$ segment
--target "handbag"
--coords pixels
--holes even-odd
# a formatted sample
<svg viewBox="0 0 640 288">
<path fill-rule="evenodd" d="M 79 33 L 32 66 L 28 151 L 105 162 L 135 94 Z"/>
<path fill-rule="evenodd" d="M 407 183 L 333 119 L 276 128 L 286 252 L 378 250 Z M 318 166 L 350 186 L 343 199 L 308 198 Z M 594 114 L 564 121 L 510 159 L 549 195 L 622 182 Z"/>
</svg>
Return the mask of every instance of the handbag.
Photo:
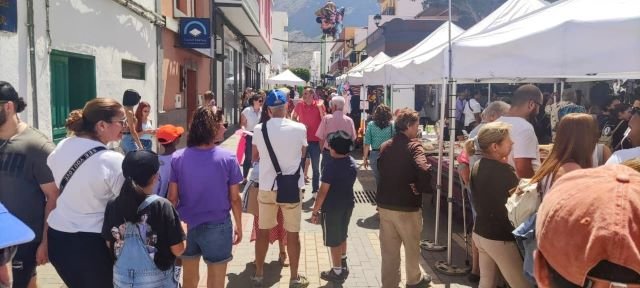
<svg viewBox="0 0 640 288">
<path fill-rule="evenodd" d="M 61 195 L 68 182 L 77 170 L 87 159 L 101 151 L 106 150 L 106 147 L 102 146 L 98 146 L 89 150 L 78 158 L 64 175 L 59 186 L 59 195 Z"/>
<path fill-rule="evenodd" d="M 544 178 L 540 183 L 530 183 L 530 179 L 521 179 L 514 192 L 507 200 L 505 206 L 508 212 L 508 217 L 513 227 L 518 227 L 532 215 L 536 213 L 542 201 L 542 197 L 551 186 L 552 178 L 549 176 Z M 539 185 L 544 183 L 544 187 Z"/>
<path fill-rule="evenodd" d="M 273 165 L 277 173 L 275 182 L 271 189 L 277 184 L 276 203 L 300 203 L 300 189 L 298 185 L 300 177 L 300 168 L 292 175 L 283 175 L 282 171 L 272 147 L 267 130 L 267 121 L 262 126 L 262 132 L 267 149 Z M 300 167 L 304 164 L 302 161 L 299 167 Z"/>
</svg>

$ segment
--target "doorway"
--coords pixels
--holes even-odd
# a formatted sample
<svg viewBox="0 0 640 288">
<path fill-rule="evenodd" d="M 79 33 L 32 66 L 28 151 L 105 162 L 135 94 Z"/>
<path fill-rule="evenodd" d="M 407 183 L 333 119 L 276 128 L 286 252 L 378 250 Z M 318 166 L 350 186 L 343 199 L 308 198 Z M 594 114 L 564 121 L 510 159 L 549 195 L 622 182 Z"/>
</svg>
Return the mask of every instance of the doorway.
<svg viewBox="0 0 640 288">
<path fill-rule="evenodd" d="M 97 93 L 96 88 L 96 75 L 95 58 L 94 56 L 78 54 L 54 50 L 50 53 L 51 91 L 51 116 L 53 140 L 55 144 L 67 135 L 65 125 L 66 119 L 70 111 L 83 108 L 86 102 L 96 97 Z"/>
</svg>

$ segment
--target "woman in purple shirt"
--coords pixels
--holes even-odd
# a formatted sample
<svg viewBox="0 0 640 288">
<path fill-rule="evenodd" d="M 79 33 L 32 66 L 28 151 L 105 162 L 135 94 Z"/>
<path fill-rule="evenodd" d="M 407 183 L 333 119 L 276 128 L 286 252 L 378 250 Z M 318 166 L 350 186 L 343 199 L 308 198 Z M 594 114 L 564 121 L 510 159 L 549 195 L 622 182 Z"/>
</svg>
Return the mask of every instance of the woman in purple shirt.
<svg viewBox="0 0 640 288">
<path fill-rule="evenodd" d="M 232 246 L 240 243 L 242 236 L 242 225 L 241 221 L 242 207 L 239 184 L 243 178 L 235 156 L 232 152 L 217 146 L 215 141 L 221 132 L 222 115 L 207 106 L 200 107 L 195 111 L 187 139 L 187 148 L 176 151 L 172 158 L 172 173 L 170 181 L 168 199 L 176 206 L 181 218 L 187 223 L 187 246 L 182 258 L 184 277 L 183 286 L 187 288 L 197 287 L 199 278 L 199 264 L 201 255 L 208 267 L 207 287 L 224 287 L 227 263 L 232 260 Z M 235 228 L 231 224 L 230 209 L 233 213 Z"/>
</svg>

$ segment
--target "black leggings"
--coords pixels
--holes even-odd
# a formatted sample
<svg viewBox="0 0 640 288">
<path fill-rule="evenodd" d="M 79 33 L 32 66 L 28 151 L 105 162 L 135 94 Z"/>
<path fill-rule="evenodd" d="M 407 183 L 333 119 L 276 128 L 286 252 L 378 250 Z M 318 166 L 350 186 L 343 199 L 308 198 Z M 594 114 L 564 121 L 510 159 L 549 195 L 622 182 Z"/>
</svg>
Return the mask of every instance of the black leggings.
<svg viewBox="0 0 640 288">
<path fill-rule="evenodd" d="M 80 288 L 89 287 L 102 288 L 113 287 L 113 261 L 105 241 L 99 233 L 90 233 L 86 232 L 70 233 L 62 232 L 49 228 L 48 231 L 48 241 L 49 259 L 51 263 L 55 268 L 60 277 L 69 288 Z"/>
</svg>

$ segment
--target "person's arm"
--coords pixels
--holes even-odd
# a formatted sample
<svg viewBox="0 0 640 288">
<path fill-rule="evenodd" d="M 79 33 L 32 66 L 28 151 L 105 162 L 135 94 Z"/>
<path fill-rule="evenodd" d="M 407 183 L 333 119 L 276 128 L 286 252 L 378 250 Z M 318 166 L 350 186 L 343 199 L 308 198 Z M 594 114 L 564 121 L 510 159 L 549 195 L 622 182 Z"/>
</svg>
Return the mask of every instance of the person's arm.
<svg viewBox="0 0 640 288">
<path fill-rule="evenodd" d="M 370 144 L 364 144 L 363 151 L 363 165 L 365 169 L 367 169 L 369 165 L 368 158 L 370 151 Z M 366 139 L 366 136 L 365 137 Z"/>
<path fill-rule="evenodd" d="M 131 110 L 126 110 L 127 117 L 127 122 L 129 130 L 130 133 L 134 141 L 137 146 L 137 149 L 141 149 L 144 147 L 143 146 L 140 140 L 139 135 L 136 129 L 135 120 L 133 119 L 136 119 L 135 114 L 133 114 Z"/>
<path fill-rule="evenodd" d="M 320 139 L 319 144 L 320 150 L 322 151 L 324 147 L 324 143 L 326 135 L 325 134 L 326 124 L 327 118 L 326 118 L 328 115 L 321 119 L 320 124 L 316 132 L 316 135 L 314 135 Z"/>
<path fill-rule="evenodd" d="M 606 163 L 611 156 L 612 156 L 612 152 L 610 148 L 607 145 L 603 145 L 603 163 Z"/>
<path fill-rule="evenodd" d="M 420 142 L 411 142 L 409 148 L 413 161 L 414 166 L 418 171 L 418 183 L 409 183 L 416 185 L 418 191 L 421 192 L 430 187 L 430 171 L 431 166 L 428 161 L 425 153 L 424 148 Z"/>
<path fill-rule="evenodd" d="M 169 184 L 167 198 L 173 205 L 173 206 L 177 206 L 179 198 L 178 185 L 178 183 L 174 182 L 170 182 Z"/>
<path fill-rule="evenodd" d="M 319 224 L 319 212 L 325 200 L 329 190 L 330 186 L 330 184 L 323 182 L 322 182 L 313 208 L 311 222 L 315 224 Z"/>
<path fill-rule="evenodd" d="M 44 194 L 47 200 L 46 202 L 44 214 L 44 224 L 42 236 L 42 240 L 37 249 L 36 255 L 36 259 L 37 265 L 45 265 L 48 261 L 48 232 L 47 234 L 48 227 L 47 220 L 48 216 L 52 210 L 56 207 L 56 202 L 59 195 L 59 191 L 54 181 L 49 183 L 41 184 L 40 187 Z"/>
<path fill-rule="evenodd" d="M 246 129 L 247 123 L 247 119 L 245 115 L 243 114 L 245 113 L 241 113 L 240 118 L 240 126 L 242 130 L 248 130 Z"/>
<path fill-rule="evenodd" d="M 291 117 L 292 120 L 298 122 L 300 122 L 299 115 L 299 111 L 298 113 L 300 103 L 299 103 L 297 104 L 296 104 L 292 112 Z"/>
<path fill-rule="evenodd" d="M 234 219 L 235 226 L 234 231 L 235 237 L 232 245 L 238 245 L 241 241 L 243 236 L 242 227 L 242 202 L 240 194 L 240 184 L 234 184 L 229 186 L 229 197 L 231 204 L 232 212 Z"/>
<path fill-rule="evenodd" d="M 256 145 L 252 145 L 252 163 L 258 162 L 260 159 L 260 158 L 257 146 Z"/>
<path fill-rule="evenodd" d="M 534 159 L 530 158 L 514 158 L 515 166 L 516 173 L 519 178 L 529 178 L 533 177 L 534 174 L 533 165 L 532 163 Z"/>
</svg>

